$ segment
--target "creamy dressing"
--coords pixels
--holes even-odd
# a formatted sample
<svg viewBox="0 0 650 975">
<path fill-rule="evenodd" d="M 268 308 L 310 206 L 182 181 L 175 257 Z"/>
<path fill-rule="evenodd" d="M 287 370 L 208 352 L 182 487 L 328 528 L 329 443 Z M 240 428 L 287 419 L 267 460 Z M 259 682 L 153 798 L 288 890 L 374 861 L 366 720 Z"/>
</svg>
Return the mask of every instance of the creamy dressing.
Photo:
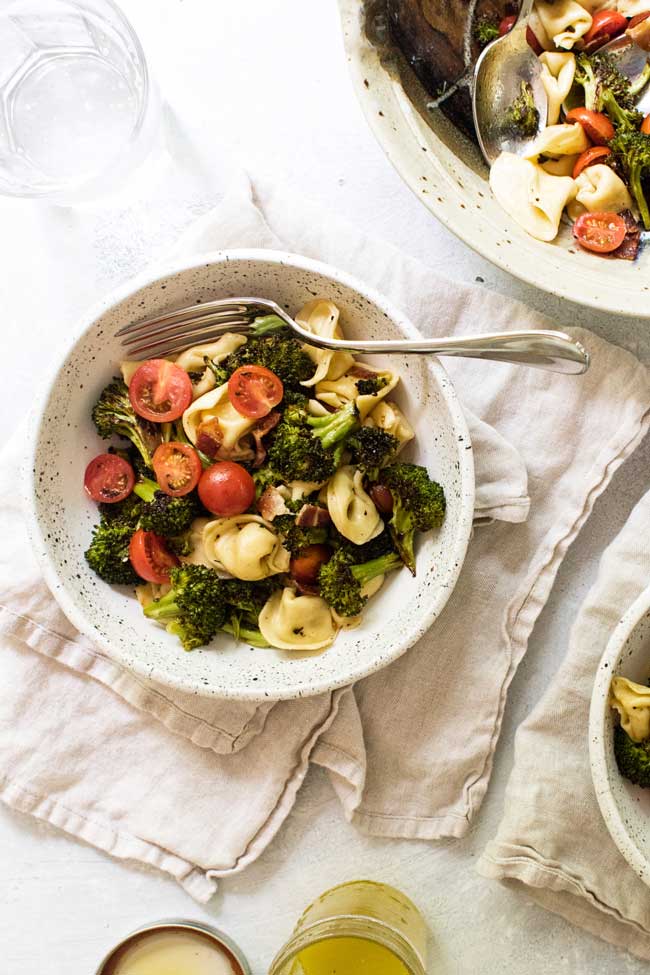
<svg viewBox="0 0 650 975">
<path fill-rule="evenodd" d="M 225 949 L 208 936 L 195 931 L 178 928 L 146 932 L 136 936 L 119 951 L 103 970 L 102 975 L 242 975 L 242 970 Z"/>
</svg>

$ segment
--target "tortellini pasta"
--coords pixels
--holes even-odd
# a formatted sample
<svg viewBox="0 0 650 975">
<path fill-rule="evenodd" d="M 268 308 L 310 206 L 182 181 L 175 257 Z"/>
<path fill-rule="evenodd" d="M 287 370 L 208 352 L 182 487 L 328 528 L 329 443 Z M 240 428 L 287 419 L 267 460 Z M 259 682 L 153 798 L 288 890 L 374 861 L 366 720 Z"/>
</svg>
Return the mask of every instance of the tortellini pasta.
<svg viewBox="0 0 650 975">
<path fill-rule="evenodd" d="M 640 14 L 650 11 L 650 0 L 618 0 L 617 8 L 620 13 L 627 17 L 631 18 Z"/>
<path fill-rule="evenodd" d="M 258 515 L 240 515 L 211 521 L 204 526 L 202 541 L 204 553 L 209 565 L 234 577 L 248 581 L 257 581 L 288 570 L 290 559 L 289 553 L 282 545 L 282 541 L 273 530 L 272 525 Z"/>
<path fill-rule="evenodd" d="M 206 393 L 191 404 L 183 414 L 183 427 L 187 437 L 194 444 L 196 443 L 200 426 L 211 421 L 217 421 L 212 426 L 212 436 L 221 443 L 215 455 L 219 459 L 247 460 L 255 455 L 249 444 L 241 442 L 243 437 L 247 434 L 257 421 L 253 418 L 244 417 L 231 405 L 228 394 L 228 385 L 225 384 Z"/>
<path fill-rule="evenodd" d="M 587 33 L 592 23 L 592 15 L 575 0 L 537 0 L 535 10 L 546 33 L 557 47 L 567 50 L 571 49 L 576 41 Z"/>
<path fill-rule="evenodd" d="M 593 14 L 601 10 L 614 9 L 617 7 L 617 0 L 577 0 L 578 3 L 593 16 Z"/>
<path fill-rule="evenodd" d="M 397 385 L 399 381 L 399 374 L 388 370 L 371 370 L 364 366 L 364 372 L 385 380 L 385 384 L 376 393 L 370 394 L 358 394 L 357 382 L 363 377 L 349 373 L 345 374 L 335 381 L 320 381 L 316 387 L 316 396 L 322 402 L 333 408 L 338 409 L 351 401 L 355 401 L 362 421 L 378 402 L 389 394 Z"/>
<path fill-rule="evenodd" d="M 490 186 L 497 200 L 506 212 L 532 236 L 542 241 L 551 241 L 556 237 L 564 207 L 575 194 L 574 181 L 569 177 L 554 176 L 544 171 L 539 165 L 510 153 L 503 152 L 490 169 Z"/>
<path fill-rule="evenodd" d="M 347 465 L 338 469 L 328 483 L 326 489 L 327 506 L 333 522 L 340 533 L 355 544 L 360 545 L 379 535 L 384 529 L 384 524 L 374 503 L 363 487 L 363 473 L 352 466 Z"/>
<path fill-rule="evenodd" d="M 210 519 L 206 517 L 195 518 L 190 527 L 189 539 L 190 549 L 189 554 L 181 557 L 181 561 L 192 564 L 211 566 L 206 554 L 203 542 L 203 532 Z"/>
<path fill-rule="evenodd" d="M 415 434 L 409 422 L 396 404 L 382 399 L 369 414 L 365 422 L 369 425 L 381 428 L 398 440 L 397 454 L 410 441 L 414 438 Z"/>
<path fill-rule="evenodd" d="M 228 332 L 215 342 L 191 347 L 180 354 L 175 363 L 188 372 L 203 372 L 203 377 L 194 385 L 193 396 L 195 400 L 216 386 L 216 380 L 213 373 L 206 365 L 206 359 L 218 365 L 233 352 L 247 341 L 243 335 Z"/>
<path fill-rule="evenodd" d="M 541 131 L 526 153 L 525 159 L 536 160 L 539 156 L 556 157 L 567 155 L 575 155 L 581 153 L 588 148 L 590 144 L 583 128 L 579 123 L 569 124 L 563 123 L 555 125 L 551 125 Z"/>
<path fill-rule="evenodd" d="M 309 332 L 325 338 L 344 338 L 339 323 L 339 309 L 332 301 L 317 298 L 305 304 L 296 317 L 296 321 Z M 337 380 L 355 363 L 352 354 L 344 351 L 333 351 L 304 345 L 305 351 L 316 365 L 315 373 L 310 379 L 302 382 L 302 386 L 311 387 L 324 379 Z"/>
<path fill-rule="evenodd" d="M 125 360 L 120 363 L 120 369 L 124 382 L 127 387 L 130 385 L 132 378 L 138 367 L 142 365 L 142 361 L 132 360 Z"/>
<path fill-rule="evenodd" d="M 310 595 L 300 595 L 288 587 L 274 593 L 265 604 L 259 616 L 258 626 L 263 636 L 270 645 L 279 649 L 294 650 L 322 650 L 334 641 L 337 631 L 329 606 L 321 597 Z"/>
<path fill-rule="evenodd" d="M 650 688 L 636 683 L 624 677 L 613 677 L 610 692 L 610 706 L 619 712 L 621 726 L 631 739 L 638 742 L 650 738 Z"/>
<path fill-rule="evenodd" d="M 557 176 L 572 177 L 574 167 L 579 155 L 571 155 L 561 156 L 555 159 L 548 159 L 538 163 L 543 170 L 550 175 Z"/>
<path fill-rule="evenodd" d="M 632 199 L 625 184 L 621 179 L 610 167 L 603 164 L 596 164 L 583 170 L 576 179 L 576 199 L 569 204 L 568 211 L 571 218 L 575 219 L 586 211 L 591 212 L 618 212 L 628 209 L 632 209 Z"/>
<path fill-rule="evenodd" d="M 575 72 L 575 56 L 570 52 L 545 52 L 540 55 L 541 68 L 541 81 L 546 93 L 548 103 L 546 124 L 551 127 L 558 122 L 561 107 L 570 90 L 573 83 Z"/>
</svg>

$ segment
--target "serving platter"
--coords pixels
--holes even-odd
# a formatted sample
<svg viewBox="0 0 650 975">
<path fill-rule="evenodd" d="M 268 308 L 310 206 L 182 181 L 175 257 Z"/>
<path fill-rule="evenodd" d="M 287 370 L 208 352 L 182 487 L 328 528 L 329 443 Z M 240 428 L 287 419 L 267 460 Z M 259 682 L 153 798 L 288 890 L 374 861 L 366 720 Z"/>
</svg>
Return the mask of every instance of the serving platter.
<svg viewBox="0 0 650 975">
<path fill-rule="evenodd" d="M 365 610 L 359 628 L 342 630 L 333 646 L 321 652 L 301 653 L 252 648 L 223 635 L 209 647 L 185 653 L 175 638 L 146 619 L 131 592 L 101 582 L 83 560 L 98 513 L 83 491 L 83 473 L 89 460 L 107 446 L 97 436 L 90 417 L 91 408 L 125 356 L 114 334 L 122 325 L 194 303 L 245 294 L 271 298 L 293 313 L 314 296 L 328 297 L 340 307 L 344 329 L 349 337 L 380 338 L 415 337 L 415 327 L 381 295 L 333 267 L 295 255 L 263 250 L 214 252 L 144 277 L 113 294 L 87 315 L 60 359 L 34 413 L 25 487 L 31 540 L 50 589 L 72 623 L 112 659 L 141 676 L 196 694 L 252 700 L 292 698 L 320 693 L 350 683 L 392 662 L 424 633 L 444 607 L 460 571 L 471 531 L 474 502 L 474 472 L 469 434 L 454 388 L 442 365 L 434 357 L 372 357 L 377 366 L 389 364 L 403 376 L 395 398 L 415 427 L 416 439 L 403 456 L 424 465 L 444 487 L 449 511 L 440 531 L 424 536 L 417 554 L 418 572 L 414 579 L 406 570 L 393 574 Z"/>
<path fill-rule="evenodd" d="M 345 48 L 354 88 L 369 125 L 394 167 L 422 203 L 451 231 L 488 260 L 522 280 L 547 292 L 605 312 L 650 317 L 650 253 L 643 247 L 636 261 L 609 260 L 583 251 L 575 244 L 569 225 L 563 226 L 556 242 L 546 243 L 533 239 L 508 216 L 493 197 L 488 184 L 488 171 L 476 145 L 448 121 L 439 108 L 431 108 L 432 99 L 388 36 L 383 0 L 339 0 Z"/>
</svg>

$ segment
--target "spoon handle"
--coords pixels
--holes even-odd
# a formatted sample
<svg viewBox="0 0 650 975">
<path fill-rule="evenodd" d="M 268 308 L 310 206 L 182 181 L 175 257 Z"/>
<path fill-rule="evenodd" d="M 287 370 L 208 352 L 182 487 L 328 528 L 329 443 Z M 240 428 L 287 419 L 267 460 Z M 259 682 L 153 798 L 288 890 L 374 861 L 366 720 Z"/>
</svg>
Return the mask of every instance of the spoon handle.
<svg viewBox="0 0 650 975">
<path fill-rule="evenodd" d="M 521 6 L 519 12 L 517 19 L 517 25 L 521 24 L 528 19 L 534 5 L 535 0 L 522 0 Z"/>
</svg>

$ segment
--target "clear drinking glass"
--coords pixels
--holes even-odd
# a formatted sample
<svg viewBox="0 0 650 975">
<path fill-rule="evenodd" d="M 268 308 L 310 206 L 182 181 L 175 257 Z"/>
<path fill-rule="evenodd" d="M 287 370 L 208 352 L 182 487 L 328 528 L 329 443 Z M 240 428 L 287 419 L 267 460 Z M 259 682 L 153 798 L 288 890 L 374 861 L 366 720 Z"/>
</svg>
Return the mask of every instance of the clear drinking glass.
<svg viewBox="0 0 650 975">
<path fill-rule="evenodd" d="M 148 154 L 157 122 L 157 112 L 142 48 L 131 26 L 112 0 L 0 0 L 0 193 L 23 197 L 38 197 L 62 201 L 90 198 L 113 188 Z"/>
</svg>

